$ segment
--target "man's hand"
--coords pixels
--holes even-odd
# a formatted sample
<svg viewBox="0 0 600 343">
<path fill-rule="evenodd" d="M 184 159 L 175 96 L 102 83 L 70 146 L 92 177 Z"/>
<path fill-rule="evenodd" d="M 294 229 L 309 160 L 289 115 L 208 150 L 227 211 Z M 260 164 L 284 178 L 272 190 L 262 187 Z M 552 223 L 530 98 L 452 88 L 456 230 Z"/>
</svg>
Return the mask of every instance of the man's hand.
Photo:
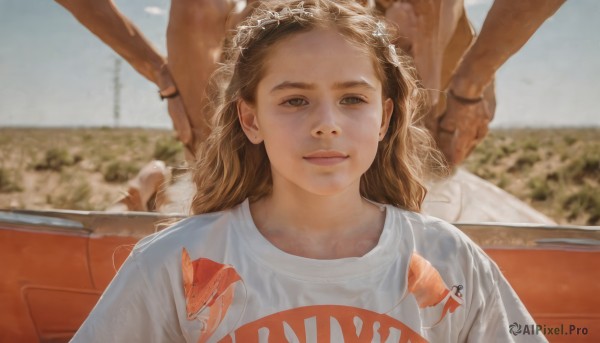
<svg viewBox="0 0 600 343">
<path fill-rule="evenodd" d="M 168 111 L 172 121 L 176 134 L 177 138 L 185 145 L 191 144 L 193 140 L 191 126 L 186 113 L 184 105 L 182 101 L 181 96 L 178 95 L 167 99 L 168 103 Z"/>
<path fill-rule="evenodd" d="M 195 134 L 192 128 L 180 95 L 167 99 L 168 103 L 168 111 L 171 118 L 177 139 L 184 145 L 184 152 L 186 161 L 193 161 L 195 157 L 196 146 L 200 137 L 204 137 L 207 135 L 201 135 Z"/>
<path fill-rule="evenodd" d="M 156 83 L 160 90 L 159 94 L 162 100 L 166 100 L 169 115 L 172 121 L 176 136 L 185 146 L 192 146 L 194 139 L 190 120 L 181 96 L 176 86 L 166 63 L 164 63 L 156 72 L 155 77 Z"/>
<path fill-rule="evenodd" d="M 493 117 L 486 100 L 484 98 L 473 100 L 464 99 L 454 96 L 449 92 L 447 100 L 446 112 L 441 117 L 433 119 L 428 126 L 435 138 L 438 146 L 445 156 L 450 166 L 455 166 L 461 163 L 470 153 L 475 147 L 488 133 L 488 126 Z"/>
</svg>

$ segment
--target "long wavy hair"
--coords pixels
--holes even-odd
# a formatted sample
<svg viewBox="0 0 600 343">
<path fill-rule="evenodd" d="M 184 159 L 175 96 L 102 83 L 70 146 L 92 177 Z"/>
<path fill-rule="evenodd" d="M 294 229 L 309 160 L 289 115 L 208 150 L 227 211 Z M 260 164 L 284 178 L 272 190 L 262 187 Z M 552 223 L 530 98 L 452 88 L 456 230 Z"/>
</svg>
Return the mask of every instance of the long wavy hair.
<svg viewBox="0 0 600 343">
<path fill-rule="evenodd" d="M 398 53 L 392 44 L 394 38 L 385 22 L 374 15 L 371 10 L 351 0 L 334 1 L 330 0 L 266 0 L 245 20 L 227 40 L 222 57 L 223 62 L 212 77 L 209 86 L 209 104 L 207 110 L 210 116 L 211 134 L 198 147 L 196 164 L 193 169 L 193 180 L 196 186 L 196 193 L 192 201 L 191 212 L 195 214 L 219 211 L 234 207 L 245 200 L 256 201 L 272 192 L 272 179 L 270 163 L 263 143 L 257 145 L 250 142 L 244 133 L 238 119 L 237 101 L 241 99 L 251 104 L 255 103 L 257 85 L 263 76 L 266 61 L 271 48 L 277 42 L 293 35 L 319 28 L 330 28 L 338 31 L 351 43 L 367 52 L 372 57 L 378 77 L 382 83 L 384 96 L 392 99 L 394 106 L 389 127 L 384 139 L 379 143 L 377 154 L 373 163 L 360 180 L 360 194 L 366 199 L 414 211 L 419 211 L 426 192 L 423 182 L 428 170 L 444 170 L 441 154 L 433 147 L 431 135 L 419 124 L 418 113 L 422 113 L 423 97 L 415 78 L 416 74 L 404 54 Z"/>
</svg>

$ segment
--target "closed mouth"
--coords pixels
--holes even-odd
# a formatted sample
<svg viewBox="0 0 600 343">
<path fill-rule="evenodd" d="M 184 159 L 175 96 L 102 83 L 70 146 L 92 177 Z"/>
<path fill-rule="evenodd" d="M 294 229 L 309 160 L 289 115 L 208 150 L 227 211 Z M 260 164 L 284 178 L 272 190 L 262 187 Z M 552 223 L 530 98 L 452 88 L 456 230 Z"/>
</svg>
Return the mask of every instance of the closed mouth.
<svg viewBox="0 0 600 343">
<path fill-rule="evenodd" d="M 345 158 L 349 157 L 348 155 L 338 151 L 316 151 L 316 152 L 306 155 L 302 158 L 307 159 L 318 159 L 337 158 Z"/>
<path fill-rule="evenodd" d="M 330 151 L 320 150 L 322 151 L 317 151 L 303 157 L 304 160 L 311 164 L 324 167 L 333 166 L 346 161 L 349 157 L 348 155 L 338 151 L 334 151 L 328 150 Z"/>
</svg>

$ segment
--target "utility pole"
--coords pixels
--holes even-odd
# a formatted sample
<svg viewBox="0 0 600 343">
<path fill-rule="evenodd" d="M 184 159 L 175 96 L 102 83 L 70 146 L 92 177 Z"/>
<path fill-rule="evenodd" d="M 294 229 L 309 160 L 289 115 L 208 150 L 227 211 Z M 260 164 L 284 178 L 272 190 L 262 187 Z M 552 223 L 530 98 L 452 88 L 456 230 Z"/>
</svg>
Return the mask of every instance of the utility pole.
<svg viewBox="0 0 600 343">
<path fill-rule="evenodd" d="M 113 80 L 114 100 L 113 106 L 114 122 L 114 127 L 120 127 L 120 111 L 121 93 L 122 85 L 120 79 L 120 74 L 122 59 L 117 57 L 115 59 Z"/>
</svg>

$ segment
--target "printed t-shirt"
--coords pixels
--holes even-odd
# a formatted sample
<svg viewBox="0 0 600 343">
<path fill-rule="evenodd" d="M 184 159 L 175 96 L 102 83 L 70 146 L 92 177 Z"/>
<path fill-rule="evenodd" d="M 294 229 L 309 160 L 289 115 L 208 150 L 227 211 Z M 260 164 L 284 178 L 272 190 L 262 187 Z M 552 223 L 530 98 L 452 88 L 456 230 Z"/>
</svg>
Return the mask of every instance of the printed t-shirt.
<svg viewBox="0 0 600 343">
<path fill-rule="evenodd" d="M 289 254 L 272 245 L 255 227 L 247 200 L 233 209 L 191 217 L 144 239 L 138 243 L 74 338 L 74 342 L 381 342 L 546 342 L 542 336 L 512 336 L 509 331 L 509 322 L 532 323 L 531 317 L 496 266 L 479 247 L 457 228 L 440 220 L 386 205 L 380 205 L 386 214 L 384 227 L 377 245 L 364 256 L 326 260 L 311 259 Z"/>
</svg>

